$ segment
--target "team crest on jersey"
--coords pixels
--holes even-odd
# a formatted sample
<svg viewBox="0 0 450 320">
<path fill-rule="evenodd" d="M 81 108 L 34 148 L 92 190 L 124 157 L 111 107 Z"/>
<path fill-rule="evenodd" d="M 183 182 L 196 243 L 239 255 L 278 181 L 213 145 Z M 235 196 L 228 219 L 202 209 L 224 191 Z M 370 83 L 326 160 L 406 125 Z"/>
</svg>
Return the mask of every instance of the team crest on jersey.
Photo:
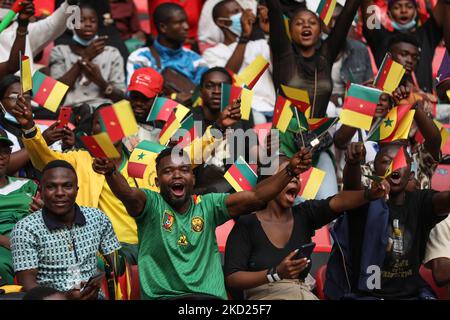
<svg viewBox="0 0 450 320">
<path fill-rule="evenodd" d="M 168 231 L 172 231 L 172 229 L 174 222 L 174 215 L 170 212 L 166 210 L 165 212 L 164 210 L 163 223 L 162 227 Z"/>
<path fill-rule="evenodd" d="M 203 229 L 204 225 L 204 221 L 201 217 L 195 216 L 197 217 L 193 217 L 191 221 L 191 227 L 194 232 L 201 232 Z"/>
<path fill-rule="evenodd" d="M 186 235 L 182 234 L 179 238 L 177 244 L 178 242 L 178 245 L 182 246 L 186 246 L 188 245 L 188 241 Z"/>
</svg>

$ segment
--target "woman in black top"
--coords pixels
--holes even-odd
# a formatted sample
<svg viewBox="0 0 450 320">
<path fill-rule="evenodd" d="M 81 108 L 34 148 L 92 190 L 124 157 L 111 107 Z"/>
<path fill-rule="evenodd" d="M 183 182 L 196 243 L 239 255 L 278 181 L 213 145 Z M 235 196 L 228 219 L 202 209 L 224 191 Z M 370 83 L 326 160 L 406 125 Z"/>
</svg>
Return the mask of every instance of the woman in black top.
<svg viewBox="0 0 450 320">
<path fill-rule="evenodd" d="M 310 243 L 315 231 L 337 218 L 339 214 L 352 208 L 357 208 L 359 203 L 367 203 L 363 191 L 356 192 L 344 191 L 325 200 L 312 200 L 293 207 L 294 201 L 300 189 L 300 180 L 296 176 L 274 200 L 270 201 L 265 209 L 239 218 L 227 239 L 225 257 L 225 280 L 228 288 L 245 290 L 246 299 L 286 299 L 290 300 L 317 299 L 311 291 L 311 287 L 304 281 L 311 267 L 310 261 L 305 258 L 300 259 L 296 257 L 296 249 L 305 244 Z M 384 196 L 385 191 L 377 186 L 371 189 L 368 198 L 373 199 Z M 283 170 L 288 163 L 289 158 L 281 157 L 278 171 Z M 269 283 L 271 270 L 276 274 L 274 283 Z"/>
<path fill-rule="evenodd" d="M 275 86 L 279 88 L 281 84 L 307 90 L 312 108 L 311 113 L 311 118 L 321 118 L 325 116 L 327 107 L 332 91 L 331 68 L 346 40 L 347 34 L 360 4 L 362 0 L 347 0 L 346 4 L 333 29 L 325 41 L 321 41 L 321 20 L 315 13 L 302 7 L 297 10 L 290 21 L 289 27 L 292 43 L 289 39 L 284 26 L 282 9 L 278 0 L 266 0 L 269 11 L 270 33 L 270 46 L 273 57 L 273 74 Z"/>
</svg>

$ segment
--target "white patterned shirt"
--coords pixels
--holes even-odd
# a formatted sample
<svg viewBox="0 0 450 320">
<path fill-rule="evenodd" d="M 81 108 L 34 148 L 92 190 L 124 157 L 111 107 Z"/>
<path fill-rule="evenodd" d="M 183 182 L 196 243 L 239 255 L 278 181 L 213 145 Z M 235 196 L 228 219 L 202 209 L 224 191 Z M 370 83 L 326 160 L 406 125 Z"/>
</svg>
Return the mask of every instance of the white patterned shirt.
<svg viewBox="0 0 450 320">
<path fill-rule="evenodd" d="M 120 245 L 114 232 L 110 220 L 103 212 L 96 208 L 75 206 L 75 220 L 71 229 L 58 221 L 54 220 L 44 209 L 31 214 L 17 223 L 11 234 L 11 247 L 14 271 L 16 272 L 33 269 L 38 269 L 37 280 L 38 285 L 51 287 L 61 291 L 68 291 L 97 273 L 97 251 L 106 256 L 120 249 Z"/>
</svg>

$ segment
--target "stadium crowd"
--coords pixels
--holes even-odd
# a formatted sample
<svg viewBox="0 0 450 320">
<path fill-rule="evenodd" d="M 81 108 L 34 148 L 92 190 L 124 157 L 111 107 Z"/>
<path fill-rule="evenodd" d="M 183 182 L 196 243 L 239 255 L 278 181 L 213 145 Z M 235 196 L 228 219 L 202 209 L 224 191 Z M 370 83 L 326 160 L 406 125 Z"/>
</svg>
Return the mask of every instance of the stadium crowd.
<svg viewBox="0 0 450 320">
<path fill-rule="evenodd" d="M 166 299 L 210 300 L 221 299 L 277 300 L 434 299 L 450 297 L 450 0 L 148 0 L 148 20 L 142 20 L 143 0 L 54 0 L 55 11 L 35 16 L 39 0 L 0 0 L 0 300 L 13 296 L 27 300 Z M 332 238 L 323 266 L 313 266 L 315 234 L 321 229 Z M 224 248 L 219 249 L 215 229 L 228 222 L 232 225 Z"/>
</svg>

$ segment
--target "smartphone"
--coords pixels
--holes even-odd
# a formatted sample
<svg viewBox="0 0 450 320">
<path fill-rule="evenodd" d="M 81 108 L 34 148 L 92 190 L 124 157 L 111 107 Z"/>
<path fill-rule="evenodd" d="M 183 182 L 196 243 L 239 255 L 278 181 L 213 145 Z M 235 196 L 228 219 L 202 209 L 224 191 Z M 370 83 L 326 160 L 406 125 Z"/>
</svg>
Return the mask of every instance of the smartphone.
<svg viewBox="0 0 450 320">
<path fill-rule="evenodd" d="M 71 112 L 72 114 L 72 108 L 70 107 L 61 107 L 58 119 L 60 122 L 57 128 L 62 128 L 70 122 Z"/>
<path fill-rule="evenodd" d="M 316 245 L 314 242 L 312 242 L 301 246 L 298 251 L 296 256 L 293 258 L 296 259 L 306 258 L 309 260 Z"/>
<path fill-rule="evenodd" d="M 104 272 L 100 272 L 95 275 L 90 277 L 89 279 L 83 286 L 80 290 L 80 292 L 84 291 L 88 286 L 95 284 L 100 285 L 102 280 L 105 275 L 105 273 Z"/>
</svg>

